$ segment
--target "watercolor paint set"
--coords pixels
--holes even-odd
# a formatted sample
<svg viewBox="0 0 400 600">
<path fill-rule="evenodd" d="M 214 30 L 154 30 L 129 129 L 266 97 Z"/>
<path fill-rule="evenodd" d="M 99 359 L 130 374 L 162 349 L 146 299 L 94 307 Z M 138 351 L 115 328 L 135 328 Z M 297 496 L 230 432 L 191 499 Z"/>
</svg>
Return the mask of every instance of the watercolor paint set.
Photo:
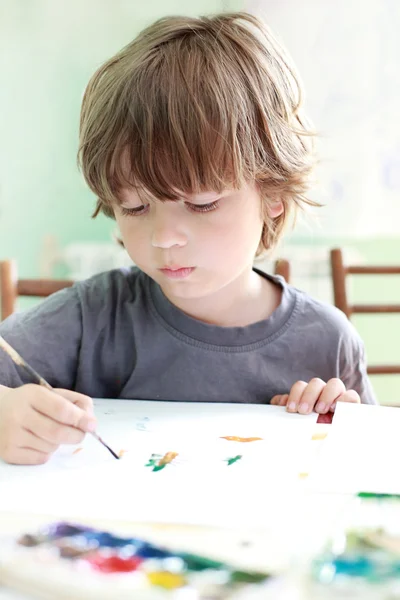
<svg viewBox="0 0 400 600">
<path fill-rule="evenodd" d="M 323 590 L 322 594 L 327 600 L 332 597 L 336 598 L 339 592 L 350 598 L 389 600 L 400 599 L 400 495 L 360 493 L 352 515 L 348 523 L 342 528 L 338 529 L 321 554 L 313 563 L 313 577 Z"/>
<path fill-rule="evenodd" d="M 127 600 L 211 600 L 239 599 L 243 600 L 276 598 L 277 589 L 284 580 L 278 572 L 246 568 L 216 558 L 216 552 L 211 556 L 189 551 L 186 543 L 183 550 L 178 550 L 177 544 L 159 543 L 152 537 L 121 535 L 105 529 L 66 521 L 47 524 L 16 537 L 8 536 L 0 539 L 0 583 L 24 593 L 29 592 L 29 597 L 44 599 L 93 600 L 106 600 L 110 599 Z"/>
</svg>

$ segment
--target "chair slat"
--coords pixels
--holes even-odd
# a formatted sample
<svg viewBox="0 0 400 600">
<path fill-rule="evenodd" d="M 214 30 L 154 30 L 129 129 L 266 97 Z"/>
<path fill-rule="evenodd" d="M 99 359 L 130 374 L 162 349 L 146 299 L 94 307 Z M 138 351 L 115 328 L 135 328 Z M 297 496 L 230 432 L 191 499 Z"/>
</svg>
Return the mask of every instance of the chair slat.
<svg viewBox="0 0 400 600">
<path fill-rule="evenodd" d="M 1 320 L 3 320 L 12 314 L 16 310 L 17 296 L 46 297 L 60 290 L 73 285 L 75 281 L 69 280 L 43 279 L 32 280 L 34 279 L 24 279 L 18 280 L 17 269 L 15 261 L 11 260 L 0 261 L 0 292 L 1 314 Z"/>
<path fill-rule="evenodd" d="M 331 262 L 331 270 L 335 305 L 344 312 L 349 319 L 354 314 L 400 314 L 400 304 L 349 304 L 347 297 L 346 280 L 348 275 L 400 275 L 400 266 L 388 265 L 387 266 L 381 265 L 362 266 L 354 265 L 344 265 L 342 250 L 339 247 L 331 250 L 330 256 Z M 400 374 L 400 365 L 389 365 L 369 365 L 367 369 L 368 373 L 372 375 L 391 374 Z"/>
<path fill-rule="evenodd" d="M 400 313 L 400 305 L 391 304 L 387 305 L 365 304 L 367 305 L 351 305 L 350 308 L 351 313 L 371 313 L 369 314 L 376 313 Z"/>
</svg>

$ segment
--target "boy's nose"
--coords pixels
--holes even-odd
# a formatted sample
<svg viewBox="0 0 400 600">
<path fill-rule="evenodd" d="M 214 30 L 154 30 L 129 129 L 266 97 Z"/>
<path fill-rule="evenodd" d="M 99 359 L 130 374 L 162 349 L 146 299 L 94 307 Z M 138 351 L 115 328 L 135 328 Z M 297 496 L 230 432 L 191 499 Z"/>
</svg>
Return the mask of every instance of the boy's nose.
<svg viewBox="0 0 400 600">
<path fill-rule="evenodd" d="M 158 248 L 167 249 L 175 246 L 184 247 L 187 243 L 187 236 L 179 227 L 178 223 L 174 222 L 164 223 L 160 222 L 154 227 L 152 235 L 152 246 Z"/>
</svg>

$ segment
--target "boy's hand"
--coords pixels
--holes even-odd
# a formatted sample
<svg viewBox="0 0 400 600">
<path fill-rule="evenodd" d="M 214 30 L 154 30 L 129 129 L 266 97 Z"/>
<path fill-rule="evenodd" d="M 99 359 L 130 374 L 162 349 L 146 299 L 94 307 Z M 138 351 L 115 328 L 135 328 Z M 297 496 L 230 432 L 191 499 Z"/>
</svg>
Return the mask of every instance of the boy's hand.
<svg viewBox="0 0 400 600">
<path fill-rule="evenodd" d="M 0 397 L 0 458 L 7 462 L 15 464 L 44 464 L 60 444 L 76 444 L 82 441 L 86 432 L 95 430 L 96 423 L 93 411 L 92 400 L 87 396 L 66 390 L 58 389 L 51 391 L 41 386 L 31 384 L 4 391 Z"/>
<path fill-rule="evenodd" d="M 344 402 L 361 403 L 360 396 L 353 390 L 346 390 L 345 386 L 341 380 L 336 378 L 331 379 L 326 383 L 322 380 L 318 378 L 314 378 L 308 384 L 303 381 L 297 381 L 292 387 L 289 394 L 277 395 L 272 398 L 271 404 L 275 405 L 286 406 L 288 412 L 294 413 L 309 414 L 314 410 L 320 414 L 326 414 L 330 412 L 334 412 L 337 401 Z"/>
</svg>

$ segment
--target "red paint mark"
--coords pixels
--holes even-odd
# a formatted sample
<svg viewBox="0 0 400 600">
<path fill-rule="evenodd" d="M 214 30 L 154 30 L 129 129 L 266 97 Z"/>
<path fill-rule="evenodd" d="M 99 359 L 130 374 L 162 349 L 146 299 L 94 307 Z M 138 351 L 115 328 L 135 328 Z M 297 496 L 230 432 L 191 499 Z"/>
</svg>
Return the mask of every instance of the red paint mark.
<svg viewBox="0 0 400 600">
<path fill-rule="evenodd" d="M 95 569 L 101 572 L 106 573 L 131 572 L 137 569 L 143 561 L 143 559 L 139 557 L 122 558 L 116 555 L 108 556 L 104 556 L 98 553 L 98 554 L 89 555 L 83 559 L 91 565 Z"/>
<path fill-rule="evenodd" d="M 317 423 L 321 424 L 331 424 L 334 414 L 335 413 L 329 412 L 326 414 L 319 414 L 317 421 Z"/>
<path fill-rule="evenodd" d="M 263 440 L 263 438 L 257 437 L 249 437 L 229 436 L 221 436 L 221 439 L 225 439 L 229 441 L 244 442 L 251 442 L 256 441 Z"/>
<path fill-rule="evenodd" d="M 78 447 L 80 448 L 75 449 L 73 453 L 72 454 L 74 455 L 80 452 L 80 450 L 81 452 L 83 448 L 82 447 Z"/>
</svg>

